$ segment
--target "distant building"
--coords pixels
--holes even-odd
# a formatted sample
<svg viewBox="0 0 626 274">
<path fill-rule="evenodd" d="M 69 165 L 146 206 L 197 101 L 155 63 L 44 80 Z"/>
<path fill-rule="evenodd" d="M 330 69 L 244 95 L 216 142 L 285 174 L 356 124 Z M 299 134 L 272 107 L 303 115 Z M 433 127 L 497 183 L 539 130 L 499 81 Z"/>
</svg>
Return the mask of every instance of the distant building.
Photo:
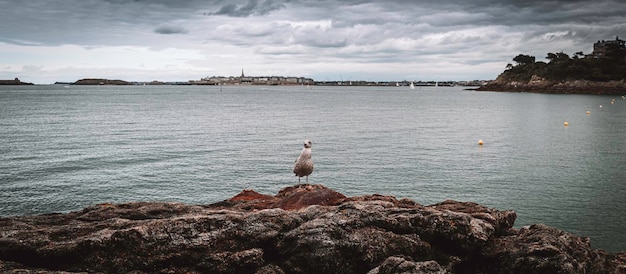
<svg viewBox="0 0 626 274">
<path fill-rule="evenodd" d="M 607 57 L 611 50 L 616 50 L 623 55 L 626 54 L 626 46 L 625 41 L 620 39 L 616 36 L 616 40 L 604 40 L 594 43 L 592 56 L 596 58 L 602 58 Z"/>
<path fill-rule="evenodd" d="M 200 81 L 190 81 L 191 84 L 218 85 L 311 85 L 315 84 L 314 80 L 310 78 L 298 77 L 270 76 L 246 76 L 244 73 L 243 68 L 240 77 L 232 76 L 227 77 L 221 76 L 214 76 L 202 78 Z"/>
</svg>

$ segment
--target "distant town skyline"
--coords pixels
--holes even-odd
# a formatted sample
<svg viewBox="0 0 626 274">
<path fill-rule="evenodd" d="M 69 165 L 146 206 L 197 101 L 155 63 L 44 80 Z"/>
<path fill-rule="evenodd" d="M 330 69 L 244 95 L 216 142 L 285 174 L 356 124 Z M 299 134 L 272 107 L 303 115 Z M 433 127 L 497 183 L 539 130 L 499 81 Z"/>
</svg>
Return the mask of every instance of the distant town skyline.
<svg viewBox="0 0 626 274">
<path fill-rule="evenodd" d="M 152 1 L 94 0 L 0 1 L 0 79 L 14 79 L 41 84 L 90 78 L 122 79 L 129 81 L 190 81 L 213 75 L 238 75 L 244 67 L 247 75 L 278 75 L 311 78 L 317 81 L 390 81 L 413 80 L 437 81 L 493 80 L 517 54 L 529 54 L 542 61 L 548 52 L 592 52 L 594 42 L 626 36 L 623 11 L 626 3 L 618 0 L 586 1 L 507 1 L 485 0 L 473 1 L 447 0 L 431 2 L 395 0 L 388 1 L 338 0 L 295 1 L 279 0 L 188 1 L 158 0 Z"/>
</svg>

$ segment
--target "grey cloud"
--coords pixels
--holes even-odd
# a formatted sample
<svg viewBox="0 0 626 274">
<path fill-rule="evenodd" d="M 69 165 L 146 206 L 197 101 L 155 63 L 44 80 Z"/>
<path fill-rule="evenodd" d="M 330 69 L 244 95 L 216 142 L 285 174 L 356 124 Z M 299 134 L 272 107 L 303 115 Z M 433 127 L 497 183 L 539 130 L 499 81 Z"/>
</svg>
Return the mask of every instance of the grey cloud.
<svg viewBox="0 0 626 274">
<path fill-rule="evenodd" d="M 69 44 L 86 45 L 127 45 L 140 43 L 151 40 L 136 34 L 143 33 L 171 34 L 178 33 L 183 34 L 187 32 L 184 22 L 194 16 L 201 17 L 198 11 L 198 6 L 189 1 L 147 1 L 85 0 L 77 1 L 68 0 L 32 1 L 22 2 L 18 5 L 9 1 L 0 1 L 0 16 L 2 23 L 0 27 L 3 41 L 11 44 L 56 45 Z"/>
<path fill-rule="evenodd" d="M 179 26 L 165 25 L 164 26 L 160 26 L 155 29 L 154 32 L 160 34 L 184 34 L 189 32 L 184 28 Z"/>
<path fill-rule="evenodd" d="M 311 37 L 313 38 L 304 39 L 300 41 L 300 43 L 310 47 L 317 48 L 342 48 L 350 44 L 347 39 L 339 37 L 340 38 L 326 37 Z"/>
<path fill-rule="evenodd" d="M 549 51 L 565 50 L 551 41 L 562 39 L 570 41 L 562 44 L 581 45 L 577 50 L 584 50 L 596 40 L 614 37 L 606 34 L 619 29 L 614 22 L 599 20 L 594 28 L 580 28 L 587 25 L 584 20 L 596 21 L 595 16 L 614 13 L 605 11 L 613 7 L 618 7 L 623 4 L 615 2 L 592 3 L 583 1 L 572 4 L 568 1 L 537 2 L 533 5 L 521 5 L 516 2 L 485 0 L 468 4 L 466 1 L 443 1 L 435 4 L 396 0 L 382 3 L 371 1 L 310 1 L 290 2 L 289 11 L 295 17 L 293 21 L 304 20 L 327 20 L 332 22 L 330 27 L 322 29 L 316 28 L 270 27 L 261 32 L 249 32 L 251 22 L 242 23 L 237 33 L 249 37 L 223 38 L 242 46 L 276 47 L 297 45 L 313 50 L 353 48 L 363 48 L 364 60 L 369 56 L 374 57 L 376 52 L 386 52 L 390 54 L 407 54 L 448 55 L 460 50 L 467 52 L 485 51 L 488 47 L 499 48 L 504 51 L 513 49 L 517 53 L 533 47 L 528 41 L 538 43 L 542 55 Z M 253 9 L 243 7 L 257 7 L 249 4 L 233 4 L 223 9 L 224 14 L 248 16 Z M 482 27 L 488 27 L 502 33 L 498 36 L 463 35 L 464 29 L 469 32 Z M 390 46 L 384 43 L 394 38 L 407 38 L 410 44 L 421 49 L 412 49 L 407 46 Z M 339 56 L 338 52 L 324 51 L 325 53 Z M 610 25 L 610 31 L 601 25 Z M 261 25 L 265 24 L 261 21 L 253 21 Z M 457 34 L 447 35 L 457 30 Z M 479 59 L 471 63 L 480 63 Z M 389 57 L 383 54 L 383 58 Z"/>
<path fill-rule="evenodd" d="M 170 9 L 194 9 L 207 3 L 208 2 L 204 0 L 97 0 L 99 1 L 116 5 L 125 6 L 151 7 L 164 7 Z M 209 2 L 213 1 L 208 1 Z"/>
<path fill-rule="evenodd" d="M 237 10 L 238 8 L 236 4 L 234 4 L 230 3 L 232 4 L 227 4 L 221 7 L 217 12 L 211 14 L 218 15 L 230 15 L 237 16 Z"/>
<path fill-rule="evenodd" d="M 260 4 L 258 0 L 250 0 L 246 3 L 242 4 L 237 4 L 231 3 L 224 5 L 217 11 L 209 14 L 212 15 L 223 15 L 235 17 L 246 17 L 254 15 L 265 15 L 273 11 L 285 8 L 285 6 L 281 1 L 268 0 L 264 1 Z"/>
</svg>

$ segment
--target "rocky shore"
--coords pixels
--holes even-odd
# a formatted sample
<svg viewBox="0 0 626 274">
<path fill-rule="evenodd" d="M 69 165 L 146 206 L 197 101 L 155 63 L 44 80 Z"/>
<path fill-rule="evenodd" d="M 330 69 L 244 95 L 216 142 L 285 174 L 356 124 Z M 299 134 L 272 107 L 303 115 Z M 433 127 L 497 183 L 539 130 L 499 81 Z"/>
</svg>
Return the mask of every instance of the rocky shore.
<svg viewBox="0 0 626 274">
<path fill-rule="evenodd" d="M 544 93 L 561 94 L 583 94 L 606 95 L 622 95 L 626 94 L 626 84 L 624 80 L 618 81 L 612 81 L 602 82 L 583 80 L 561 81 L 553 81 L 547 80 L 538 76 L 534 75 L 528 82 L 510 81 L 499 78 L 491 82 L 476 89 L 479 91 L 496 91 L 519 92 Z"/>
<path fill-rule="evenodd" d="M 509 210 L 495 210 L 474 203 L 451 201 L 425 206 L 411 200 L 379 195 L 348 197 L 321 185 L 304 184 L 285 188 L 273 197 L 246 189 L 230 199 L 210 205 L 190 205 L 174 203 L 143 202 L 120 204 L 98 204 L 73 213 L 0 218 L 0 273 L 67 273 L 71 272 L 94 273 L 380 273 L 626 273 L 626 253 L 613 254 L 591 248 L 589 239 L 539 224 L 518 229 L 512 228 L 517 214 Z"/>
</svg>

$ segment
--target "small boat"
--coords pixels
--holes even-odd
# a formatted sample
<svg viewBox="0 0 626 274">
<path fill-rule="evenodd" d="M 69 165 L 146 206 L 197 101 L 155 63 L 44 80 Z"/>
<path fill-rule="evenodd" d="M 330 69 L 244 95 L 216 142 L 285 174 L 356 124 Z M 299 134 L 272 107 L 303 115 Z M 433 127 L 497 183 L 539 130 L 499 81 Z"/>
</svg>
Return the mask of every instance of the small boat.
<svg viewBox="0 0 626 274">
<path fill-rule="evenodd" d="M 412 81 L 410 84 L 410 89 L 415 89 L 414 83 Z"/>
</svg>

